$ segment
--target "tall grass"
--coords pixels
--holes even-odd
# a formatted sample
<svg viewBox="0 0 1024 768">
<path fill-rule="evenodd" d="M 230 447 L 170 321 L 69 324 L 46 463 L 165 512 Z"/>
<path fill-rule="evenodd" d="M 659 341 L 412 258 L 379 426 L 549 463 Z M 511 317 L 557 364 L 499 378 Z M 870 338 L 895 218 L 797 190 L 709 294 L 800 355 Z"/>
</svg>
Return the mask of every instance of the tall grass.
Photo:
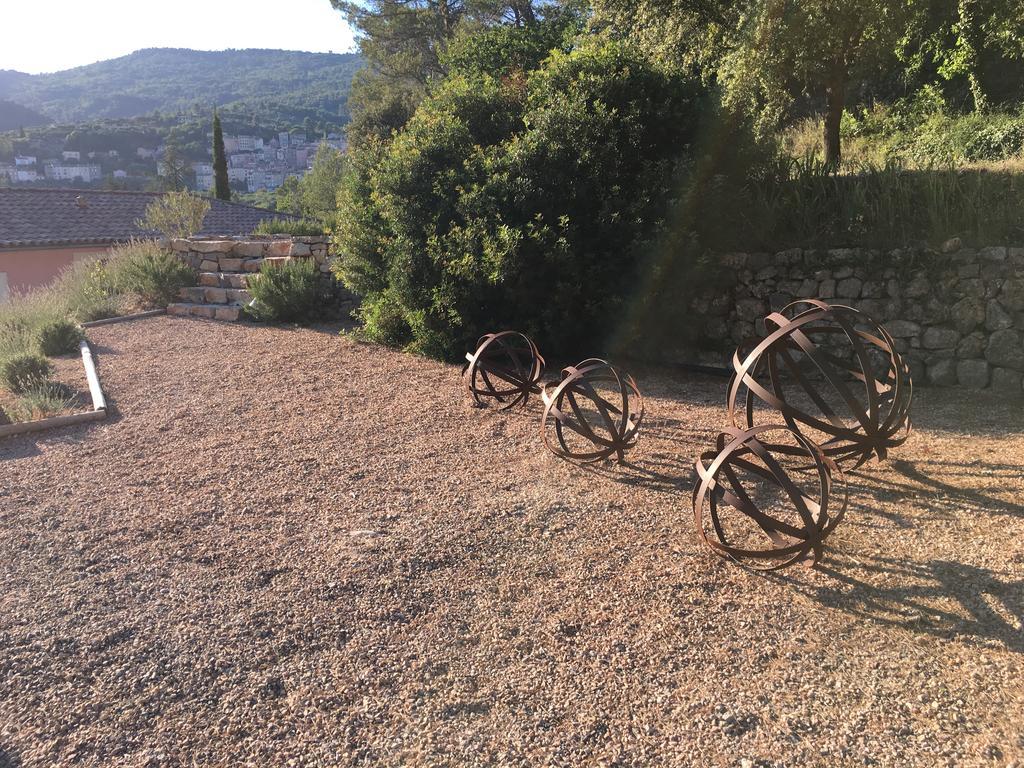
<svg viewBox="0 0 1024 768">
<path fill-rule="evenodd" d="M 695 223 L 701 243 L 715 249 L 766 249 L 792 247 L 897 247 L 903 245 L 940 242 L 954 236 L 976 244 L 1024 243 L 1024 176 L 1012 172 L 946 167 L 911 168 L 895 160 L 881 165 L 867 163 L 840 173 L 810 154 L 802 159 L 782 157 L 755 174 L 737 182 L 710 186 L 702 197 L 701 212 Z"/>
</svg>

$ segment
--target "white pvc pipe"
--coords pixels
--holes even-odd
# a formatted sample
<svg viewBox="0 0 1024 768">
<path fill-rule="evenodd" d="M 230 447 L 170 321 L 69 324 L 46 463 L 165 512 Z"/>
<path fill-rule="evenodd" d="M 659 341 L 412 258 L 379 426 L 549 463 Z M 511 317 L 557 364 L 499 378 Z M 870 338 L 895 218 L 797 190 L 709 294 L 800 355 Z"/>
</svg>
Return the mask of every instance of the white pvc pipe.
<svg viewBox="0 0 1024 768">
<path fill-rule="evenodd" d="M 106 411 L 106 406 L 105 399 L 96 372 L 90 348 L 88 342 L 83 339 L 80 343 L 80 348 L 82 356 L 83 362 L 93 404 L 94 411 Z"/>
</svg>

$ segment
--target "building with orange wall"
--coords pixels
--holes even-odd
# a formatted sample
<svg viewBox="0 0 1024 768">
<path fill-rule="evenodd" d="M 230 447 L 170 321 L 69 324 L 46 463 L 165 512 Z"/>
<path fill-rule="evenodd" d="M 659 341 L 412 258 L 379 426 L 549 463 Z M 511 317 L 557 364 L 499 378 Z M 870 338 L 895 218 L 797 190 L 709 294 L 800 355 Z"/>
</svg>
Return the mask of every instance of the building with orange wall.
<svg viewBox="0 0 1024 768">
<path fill-rule="evenodd" d="M 78 261 L 102 257 L 114 245 L 134 239 L 152 239 L 159 235 L 138 225 L 147 207 L 162 193 L 61 189 L 0 188 L 0 301 L 5 301 L 10 294 L 24 292 L 47 285 Z M 292 218 L 273 211 L 211 198 L 211 208 L 198 235 L 231 237 L 249 235 L 261 221 L 277 218 Z"/>
</svg>

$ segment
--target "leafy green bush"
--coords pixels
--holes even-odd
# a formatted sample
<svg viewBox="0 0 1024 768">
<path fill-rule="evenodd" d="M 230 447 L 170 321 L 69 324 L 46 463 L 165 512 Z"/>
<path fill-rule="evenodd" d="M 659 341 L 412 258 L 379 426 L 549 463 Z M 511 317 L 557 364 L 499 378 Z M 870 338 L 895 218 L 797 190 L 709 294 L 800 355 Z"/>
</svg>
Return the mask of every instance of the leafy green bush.
<svg viewBox="0 0 1024 768">
<path fill-rule="evenodd" d="M 318 313 L 322 305 L 320 291 L 320 278 L 315 263 L 310 259 L 288 260 L 280 266 L 265 261 L 259 273 L 249 278 L 248 289 L 255 303 L 248 309 L 257 319 L 281 322 L 301 322 L 313 319 Z"/>
<path fill-rule="evenodd" d="M 266 235 L 285 234 L 293 236 L 321 236 L 325 234 L 325 225 L 308 219 L 292 219 L 276 218 L 271 220 L 267 219 L 261 221 L 253 231 L 253 235 Z"/>
<path fill-rule="evenodd" d="M 624 43 L 591 44 L 567 54 L 555 50 L 540 68 L 520 77 L 496 77 L 463 64 L 422 103 L 404 130 L 388 144 L 369 144 L 352 154 L 353 172 L 346 181 L 336 236 L 339 275 L 365 299 L 360 313 L 367 337 L 435 356 L 456 357 L 486 328 L 515 327 L 543 336 L 546 350 L 563 351 L 608 334 L 626 297 L 626 287 L 640 265 L 647 239 L 656 231 L 671 198 L 679 159 L 696 128 L 697 90 L 679 77 L 659 70 Z"/>
<path fill-rule="evenodd" d="M 0 381 L 9 391 L 18 394 L 26 391 L 40 382 L 48 379 L 53 374 L 53 365 L 44 357 L 36 353 L 20 353 L 0 361 Z"/>
<path fill-rule="evenodd" d="M 51 321 L 41 326 L 37 332 L 37 342 L 40 353 L 49 357 L 76 352 L 84 335 L 80 327 L 75 323 L 66 319 L 60 319 Z"/>
<path fill-rule="evenodd" d="M 111 283 L 115 292 L 132 298 L 144 308 L 157 308 L 164 307 L 176 300 L 181 288 L 194 285 L 197 276 L 195 271 L 172 253 L 162 249 L 155 241 L 133 241 L 114 250 L 108 263 Z"/>
</svg>

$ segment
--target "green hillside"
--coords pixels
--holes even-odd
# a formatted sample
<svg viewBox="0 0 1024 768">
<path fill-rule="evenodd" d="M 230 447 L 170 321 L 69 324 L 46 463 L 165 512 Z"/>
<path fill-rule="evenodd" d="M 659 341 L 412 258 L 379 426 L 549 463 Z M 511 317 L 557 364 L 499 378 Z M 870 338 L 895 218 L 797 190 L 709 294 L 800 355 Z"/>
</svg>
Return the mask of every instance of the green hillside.
<svg viewBox="0 0 1024 768">
<path fill-rule="evenodd" d="M 50 122 L 47 117 L 36 111 L 11 101 L 0 99 L 0 132 L 14 130 L 25 127 L 44 125 Z"/>
<path fill-rule="evenodd" d="M 357 54 L 331 54 L 268 50 L 235 50 L 208 52 L 185 49 L 145 49 L 122 57 L 55 73 L 35 75 L 0 70 L 0 97 L 60 123 L 75 123 L 108 118 L 128 118 L 157 112 L 178 112 L 217 105 L 239 111 L 258 112 L 262 121 L 300 124 L 306 121 L 325 126 L 342 126 L 348 121 L 347 98 L 352 76 L 362 63 Z"/>
</svg>

